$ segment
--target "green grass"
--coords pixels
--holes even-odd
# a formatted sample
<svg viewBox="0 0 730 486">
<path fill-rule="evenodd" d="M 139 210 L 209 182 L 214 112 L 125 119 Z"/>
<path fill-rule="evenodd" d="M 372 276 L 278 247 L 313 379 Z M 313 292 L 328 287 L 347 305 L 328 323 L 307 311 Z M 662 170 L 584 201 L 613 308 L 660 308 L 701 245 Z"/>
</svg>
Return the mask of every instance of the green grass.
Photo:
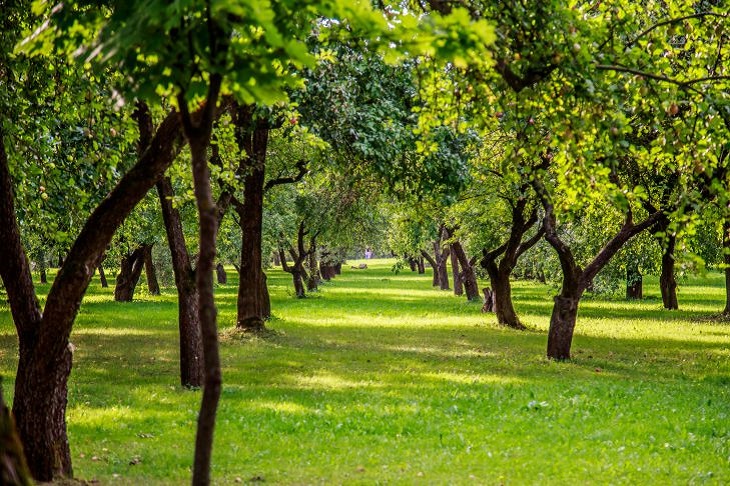
<svg viewBox="0 0 730 486">
<path fill-rule="evenodd" d="M 515 283 L 515 306 L 531 330 L 521 333 L 497 327 L 493 315 L 481 315 L 479 306 L 431 288 L 430 275 L 390 274 L 390 261 L 374 261 L 367 270 L 348 270 L 308 300 L 293 299 L 289 276 L 275 270 L 269 272 L 275 318 L 269 324 L 277 333 L 265 338 L 245 338 L 231 331 L 235 316 L 235 279 L 217 289 L 224 383 L 212 462 L 215 484 L 264 481 L 271 484 L 559 484 L 563 483 L 632 484 L 730 484 L 730 324 L 701 319 L 722 309 L 724 287 L 720 274 L 693 279 L 680 288 L 680 312 L 662 311 L 656 280 L 646 279 L 645 302 L 589 299 L 583 300 L 570 363 L 554 363 L 543 358 L 553 289 L 532 283 Z M 69 389 L 68 425 L 76 477 L 108 484 L 181 484 L 189 481 L 200 392 L 183 390 L 178 384 L 175 289 L 165 289 L 161 298 L 141 294 L 133 304 L 112 303 L 112 293 L 93 282 L 71 337 L 77 347 Z M 5 375 L 5 393 L 11 396 L 16 359 L 16 339 L 6 305 L 0 308 L 0 374 Z"/>
</svg>

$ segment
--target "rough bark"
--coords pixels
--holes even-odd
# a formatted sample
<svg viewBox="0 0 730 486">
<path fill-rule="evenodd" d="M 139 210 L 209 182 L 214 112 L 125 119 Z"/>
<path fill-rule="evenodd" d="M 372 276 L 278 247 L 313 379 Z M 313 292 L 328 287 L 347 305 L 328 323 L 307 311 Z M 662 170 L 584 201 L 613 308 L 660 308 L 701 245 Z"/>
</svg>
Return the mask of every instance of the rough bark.
<svg viewBox="0 0 730 486">
<path fill-rule="evenodd" d="M 637 224 L 633 223 L 633 215 L 631 211 L 627 211 L 624 223 L 620 229 L 601 249 L 585 268 L 581 268 L 576 262 L 572 250 L 558 235 L 556 227 L 556 218 L 550 197 L 539 179 L 535 178 L 532 182 L 545 210 L 543 224 L 546 239 L 556 252 L 559 258 L 563 276 L 560 294 L 555 297 L 548 336 L 547 357 L 556 360 L 566 360 L 571 358 L 570 352 L 580 298 L 599 271 L 607 265 L 612 257 L 634 236 L 656 224 L 662 214 L 658 212 L 652 213 L 643 221 Z"/>
<path fill-rule="evenodd" d="M 227 284 L 227 274 L 224 267 L 220 262 L 216 266 L 216 273 L 217 283 L 221 285 L 223 285 Z"/>
<path fill-rule="evenodd" d="M 310 247 L 308 252 L 307 262 L 309 270 L 309 275 L 307 281 L 307 291 L 317 291 L 321 278 L 317 261 L 317 254 L 316 235 L 310 239 Z"/>
<path fill-rule="evenodd" d="M 540 228 L 531 238 L 523 241 L 524 236 L 538 221 L 537 209 L 533 209 L 528 216 L 526 213 L 528 200 L 524 198 L 519 198 L 512 208 L 510 232 L 506 242 L 499 247 L 490 251 L 483 249 L 482 267 L 487 271 L 494 296 L 494 305 L 498 323 L 505 326 L 524 331 L 524 326 L 517 315 L 512 302 L 510 276 L 520 256 L 537 243 L 543 237 L 544 229 Z"/>
<path fill-rule="evenodd" d="M 450 246 L 450 254 L 452 270 L 452 274 L 454 285 L 454 293 L 456 296 L 460 296 L 464 294 L 464 287 L 461 276 L 459 268 L 459 261 L 457 256 L 454 251 L 454 247 L 453 242 Z"/>
<path fill-rule="evenodd" d="M 10 486 L 32 486 L 34 483 L 23 451 L 23 447 L 20 441 L 12 414 L 4 402 L 2 386 L 2 381 L 0 378 L 0 484 Z"/>
<path fill-rule="evenodd" d="M 160 289 L 155 266 L 152 257 L 152 253 L 153 245 L 145 245 L 143 257 L 148 290 L 151 295 L 160 295 Z"/>
<path fill-rule="evenodd" d="M 71 459 L 66 430 L 65 414 L 67 399 L 67 382 L 71 369 L 72 356 L 69 347 L 69 336 L 83 296 L 107 246 L 116 230 L 135 206 L 172 162 L 172 147 L 180 132 L 179 117 L 172 112 L 159 127 L 149 147 L 139 158 L 136 164 L 120 180 L 111 192 L 90 215 L 68 254 L 49 291 L 42 317 L 35 295 L 26 256 L 20 243 L 13 204 L 12 189 L 4 147 L 0 141 L 0 238 L 5 247 L 5 258 L 0 259 L 0 274 L 6 284 L 14 322 L 19 336 L 19 361 L 14 394 L 13 411 L 30 470 L 37 481 L 49 481 L 58 476 L 72 477 Z M 0 140 L 4 138 L 0 127 Z"/>
<path fill-rule="evenodd" d="M 628 262 L 626 269 L 626 299 L 642 300 L 643 296 L 643 277 L 640 272 L 638 264 L 634 262 Z"/>
<path fill-rule="evenodd" d="M 667 233 L 665 235 L 666 241 L 666 245 L 663 250 L 661 264 L 661 271 L 659 281 L 663 304 L 664 308 L 670 310 L 678 310 L 677 283 L 675 275 L 675 262 L 674 253 L 676 245 L 676 235 Z"/>
<path fill-rule="evenodd" d="M 203 348 L 204 375 L 203 392 L 197 425 L 192 484 L 197 485 L 210 485 L 210 467 L 217 410 L 222 384 L 218 339 L 217 314 L 214 298 L 214 284 L 213 277 L 215 265 L 218 210 L 212 195 L 207 153 L 210 142 L 216 106 L 220 92 L 223 77 L 219 74 L 210 75 L 208 95 L 204 106 L 198 116 L 192 116 L 187 109 L 187 101 L 182 93 L 178 97 L 184 134 L 189 144 L 192 164 L 193 184 L 199 223 L 199 253 L 195 276 L 198 293 L 199 315 Z"/>
<path fill-rule="evenodd" d="M 181 218 L 178 209 L 172 205 L 173 190 L 170 178 L 164 177 L 157 184 L 157 191 L 159 196 L 166 233 L 171 256 L 173 270 L 178 297 L 178 318 L 180 362 L 180 381 L 182 386 L 190 388 L 203 386 L 203 355 L 202 340 L 198 308 L 198 296 L 195 279 L 195 273 L 185 241 Z"/>
<path fill-rule="evenodd" d="M 483 306 L 481 310 L 482 313 L 489 313 L 494 312 L 494 292 L 489 288 L 484 288 L 483 291 L 484 297 L 484 301 Z"/>
<path fill-rule="evenodd" d="M 459 280 L 463 283 L 466 296 L 469 301 L 474 301 L 479 300 L 479 292 L 478 283 L 474 267 L 476 259 L 469 259 L 466 254 L 460 241 L 456 240 L 451 244 L 452 260 L 452 266 L 454 256 L 462 270 L 459 273 Z M 454 230 L 446 228 L 449 238 L 453 238 Z"/>
<path fill-rule="evenodd" d="M 295 291 L 296 298 L 306 298 L 306 293 L 304 283 L 306 272 L 304 268 L 304 263 L 309 253 L 305 249 L 304 239 L 307 233 L 304 221 L 302 221 L 299 226 L 297 236 L 297 247 L 296 249 L 290 245 L 289 252 L 293 262 L 291 266 L 288 265 L 284 251 L 282 246 L 279 247 L 279 254 L 283 270 L 291 274 Z"/>
<path fill-rule="evenodd" d="M 115 302 L 132 302 L 136 287 L 144 265 L 144 259 L 145 245 L 140 245 L 131 252 L 122 257 L 120 265 L 120 270 L 116 278 L 116 283 L 114 295 Z"/>
<path fill-rule="evenodd" d="M 238 172 L 243 175 L 244 187 L 243 202 L 233 201 L 238 214 L 241 233 L 241 246 L 239 278 L 237 301 L 237 328 L 249 331 L 260 331 L 265 329 L 264 303 L 260 289 L 264 283 L 262 248 L 262 227 L 266 153 L 268 144 L 269 129 L 267 125 L 255 122 L 253 118 L 254 105 L 236 106 L 232 110 L 233 121 L 236 128 L 236 139 L 240 155 Z"/>
</svg>

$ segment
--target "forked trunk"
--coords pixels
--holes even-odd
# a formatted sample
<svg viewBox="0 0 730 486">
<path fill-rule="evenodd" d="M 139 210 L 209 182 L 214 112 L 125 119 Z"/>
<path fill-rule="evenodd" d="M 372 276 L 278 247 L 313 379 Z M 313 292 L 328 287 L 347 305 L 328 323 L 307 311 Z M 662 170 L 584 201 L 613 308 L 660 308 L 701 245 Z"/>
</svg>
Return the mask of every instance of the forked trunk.
<svg viewBox="0 0 730 486">
<path fill-rule="evenodd" d="M 115 295 L 115 301 L 120 302 L 130 302 L 133 300 L 134 292 L 144 266 L 144 246 L 142 245 L 134 249 L 133 252 L 122 257 L 119 273 L 116 278 Z"/>
<path fill-rule="evenodd" d="M 417 261 L 417 264 L 418 274 L 424 274 L 425 272 L 425 264 L 424 259 L 423 257 L 419 257 Z"/>
<path fill-rule="evenodd" d="M 144 266 L 146 275 L 148 290 L 151 295 L 160 295 L 160 289 L 155 266 L 152 257 L 152 253 L 153 245 L 144 245 Z"/>
</svg>

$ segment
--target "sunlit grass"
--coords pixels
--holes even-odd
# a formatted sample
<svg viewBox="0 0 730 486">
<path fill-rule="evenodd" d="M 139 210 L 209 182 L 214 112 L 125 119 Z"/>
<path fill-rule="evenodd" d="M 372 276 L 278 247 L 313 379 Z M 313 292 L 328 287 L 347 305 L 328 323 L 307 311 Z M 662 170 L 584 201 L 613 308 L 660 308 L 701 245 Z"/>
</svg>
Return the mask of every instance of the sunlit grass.
<svg viewBox="0 0 730 486">
<path fill-rule="evenodd" d="M 236 279 L 231 271 L 228 285 L 217 287 L 224 382 L 216 432 L 213 471 L 216 484 L 264 481 L 275 484 L 456 484 L 614 483 L 619 484 L 722 484 L 730 481 L 730 324 L 704 319 L 724 308 L 723 276 L 713 273 L 681 283 L 679 312 L 663 311 L 655 278 L 646 278 L 645 301 L 633 302 L 587 296 L 581 304 L 571 363 L 554 363 L 544 358 L 548 322 L 554 289 L 531 282 L 515 282 L 515 306 L 530 330 L 521 333 L 498 327 L 493 316 L 481 314 L 479 305 L 431 288 L 431 274 L 390 273 L 390 261 L 369 261 L 367 270 L 349 270 L 305 300 L 293 299 L 289 275 L 276 270 L 269 271 L 274 319 L 268 323 L 275 332 L 259 338 L 234 332 Z M 189 480 L 200 391 L 183 390 L 178 383 L 177 309 L 174 289 L 167 288 L 159 298 L 139 291 L 134 304 L 113 303 L 113 289 L 102 289 L 94 282 L 71 336 L 76 348 L 69 388 L 68 424 L 76 476 L 112 484 L 182 484 Z M 0 308 L 0 372 L 5 378 L 5 393 L 11 397 L 17 345 L 6 305 Z"/>
</svg>

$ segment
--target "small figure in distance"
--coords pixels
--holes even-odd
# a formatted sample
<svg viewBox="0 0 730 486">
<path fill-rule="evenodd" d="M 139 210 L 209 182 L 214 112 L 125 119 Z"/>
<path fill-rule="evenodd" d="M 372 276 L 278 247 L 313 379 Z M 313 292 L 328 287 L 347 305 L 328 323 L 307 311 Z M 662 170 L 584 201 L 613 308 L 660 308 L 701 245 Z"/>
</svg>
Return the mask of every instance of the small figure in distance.
<svg viewBox="0 0 730 486">
<path fill-rule="evenodd" d="M 366 259 L 370 259 L 373 257 L 373 253 L 370 247 L 367 247 L 366 251 L 365 252 L 365 257 Z"/>
</svg>

